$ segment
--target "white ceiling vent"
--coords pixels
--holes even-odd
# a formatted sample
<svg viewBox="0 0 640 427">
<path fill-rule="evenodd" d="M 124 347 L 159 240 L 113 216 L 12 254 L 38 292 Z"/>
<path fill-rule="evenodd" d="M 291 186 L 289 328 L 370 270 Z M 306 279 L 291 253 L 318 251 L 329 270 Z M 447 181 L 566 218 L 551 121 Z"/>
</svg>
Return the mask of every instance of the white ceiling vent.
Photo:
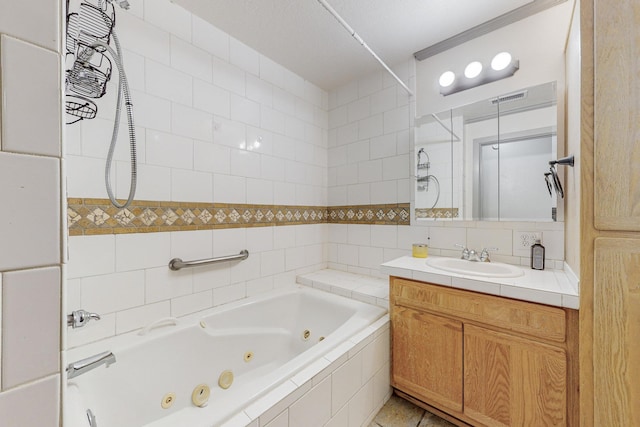
<svg viewBox="0 0 640 427">
<path fill-rule="evenodd" d="M 527 90 L 523 90 L 518 92 L 500 96 L 496 98 L 491 98 L 491 103 L 494 105 L 498 103 L 502 103 L 515 101 L 519 100 L 524 99 L 527 97 L 528 92 Z"/>
</svg>

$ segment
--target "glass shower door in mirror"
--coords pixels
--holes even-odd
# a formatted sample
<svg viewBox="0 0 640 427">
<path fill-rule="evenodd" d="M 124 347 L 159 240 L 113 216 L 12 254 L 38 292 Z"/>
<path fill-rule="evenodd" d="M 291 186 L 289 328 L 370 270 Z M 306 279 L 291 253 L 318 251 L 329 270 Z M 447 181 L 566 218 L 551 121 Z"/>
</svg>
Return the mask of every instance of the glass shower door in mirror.
<svg viewBox="0 0 640 427">
<path fill-rule="evenodd" d="M 456 132 L 456 127 L 460 127 L 451 110 L 427 115 L 416 119 L 415 140 L 415 218 L 420 219 L 452 219 L 458 217 L 459 212 L 461 192 L 462 188 L 458 181 L 453 179 L 453 170 L 461 161 L 461 151 L 462 139 Z"/>
</svg>

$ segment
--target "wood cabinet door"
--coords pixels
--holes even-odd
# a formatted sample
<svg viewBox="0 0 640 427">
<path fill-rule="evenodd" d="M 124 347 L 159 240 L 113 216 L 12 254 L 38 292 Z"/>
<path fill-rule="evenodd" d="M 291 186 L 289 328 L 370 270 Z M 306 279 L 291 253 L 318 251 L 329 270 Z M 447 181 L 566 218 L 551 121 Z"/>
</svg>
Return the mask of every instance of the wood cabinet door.
<svg viewBox="0 0 640 427">
<path fill-rule="evenodd" d="M 593 112 L 595 121 L 594 132 L 594 169 L 595 227 L 602 230 L 619 230 L 640 231 L 640 151 L 638 119 L 640 115 L 640 92 L 638 84 L 638 76 L 640 72 L 640 27 L 638 23 L 639 12 L 637 0 L 595 1 L 596 12 L 594 19 L 594 89 L 597 96 Z"/>
<path fill-rule="evenodd" d="M 464 324 L 464 414 L 470 418 L 488 426 L 515 426 L 520 427 L 565 426 L 567 417 L 567 363 L 566 352 L 562 349 L 474 326 Z"/>
<path fill-rule="evenodd" d="M 595 242 L 595 270 L 594 302 L 593 357 L 595 369 L 594 380 L 594 426 L 640 426 L 640 239 L 614 238 L 597 238 Z"/>
<path fill-rule="evenodd" d="M 436 403 L 450 409 L 462 412 L 462 322 L 453 320 L 404 307 L 394 306 L 392 310 L 392 385 L 397 388 L 427 403 Z"/>
</svg>

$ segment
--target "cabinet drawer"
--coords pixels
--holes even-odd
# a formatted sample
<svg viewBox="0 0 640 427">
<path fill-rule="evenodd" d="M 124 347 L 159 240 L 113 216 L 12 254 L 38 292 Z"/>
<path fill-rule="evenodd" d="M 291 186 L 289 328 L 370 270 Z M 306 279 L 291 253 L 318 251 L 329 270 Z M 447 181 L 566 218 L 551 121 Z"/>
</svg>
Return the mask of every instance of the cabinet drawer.
<svg viewBox="0 0 640 427">
<path fill-rule="evenodd" d="M 565 342 L 566 332 L 566 316 L 563 309 L 500 297 L 460 290 L 403 279 L 393 277 L 391 281 L 390 304 L 416 309 L 420 309 L 494 326 L 502 329 L 557 342 Z"/>
</svg>

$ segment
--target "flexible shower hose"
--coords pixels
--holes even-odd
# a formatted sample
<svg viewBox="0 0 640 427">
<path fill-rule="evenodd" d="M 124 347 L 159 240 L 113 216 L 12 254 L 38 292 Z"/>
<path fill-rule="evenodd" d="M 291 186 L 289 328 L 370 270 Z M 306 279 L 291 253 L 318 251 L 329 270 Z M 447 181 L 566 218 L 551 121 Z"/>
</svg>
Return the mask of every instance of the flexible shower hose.
<svg viewBox="0 0 640 427">
<path fill-rule="evenodd" d="M 120 43 L 114 30 L 112 35 L 116 50 L 104 42 L 96 41 L 92 47 L 100 46 L 106 49 L 110 54 L 114 60 L 118 69 L 119 80 L 116 110 L 112 135 L 105 166 L 105 184 L 108 195 L 111 202 L 114 206 L 121 209 L 128 207 L 134 198 L 137 184 L 137 157 L 136 142 L 133 113 L 133 105 L 131 100 L 128 82 L 124 69 L 122 61 L 122 55 Z M 130 187 L 127 201 L 123 204 L 118 203 L 113 193 L 110 176 L 114 152 L 115 150 L 120 123 L 120 119 L 122 102 L 124 96 L 128 125 L 128 130 L 130 145 L 131 172 L 130 179 Z"/>
</svg>

